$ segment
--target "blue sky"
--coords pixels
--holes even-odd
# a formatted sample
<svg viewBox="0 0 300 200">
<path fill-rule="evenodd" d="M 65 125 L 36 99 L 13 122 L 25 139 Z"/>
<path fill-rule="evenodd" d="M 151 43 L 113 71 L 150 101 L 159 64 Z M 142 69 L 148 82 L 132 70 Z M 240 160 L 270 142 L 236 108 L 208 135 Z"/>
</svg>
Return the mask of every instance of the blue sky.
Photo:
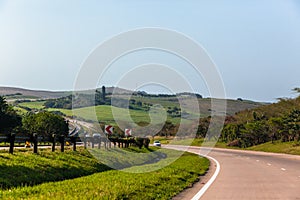
<svg viewBox="0 0 300 200">
<path fill-rule="evenodd" d="M 226 92 L 228 98 L 242 98 L 263 101 L 273 101 L 278 97 L 288 97 L 293 96 L 291 89 L 300 85 L 300 2 L 296 0 L 209 0 L 205 1 L 197 0 L 192 1 L 166 0 L 110 0 L 106 1 L 62 0 L 0 0 L 0 86 L 14 86 L 34 89 L 67 90 L 72 89 L 81 65 L 88 56 L 90 52 L 107 39 L 115 35 L 128 30 L 145 27 L 160 27 L 178 31 L 192 38 L 202 45 L 216 64 L 223 79 Z M 193 77 L 183 62 L 169 55 L 155 52 L 140 52 L 118 61 L 109 75 L 114 78 L 107 78 L 102 82 L 107 85 L 114 85 L 120 74 L 118 69 L 129 70 L 134 64 L 153 61 L 173 64 L 187 76 L 190 80 L 196 91 L 206 96 L 210 96 L 201 78 Z"/>
</svg>

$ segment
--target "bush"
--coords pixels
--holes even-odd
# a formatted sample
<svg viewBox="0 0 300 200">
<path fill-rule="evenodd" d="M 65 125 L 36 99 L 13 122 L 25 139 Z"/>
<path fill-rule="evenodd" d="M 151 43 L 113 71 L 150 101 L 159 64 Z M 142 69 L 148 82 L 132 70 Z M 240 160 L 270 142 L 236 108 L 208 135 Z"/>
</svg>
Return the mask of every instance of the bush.
<svg viewBox="0 0 300 200">
<path fill-rule="evenodd" d="M 137 137 L 136 139 L 135 137 L 135 142 L 138 148 L 141 149 L 143 146 L 148 149 L 149 148 L 150 140 L 149 138 L 145 138 Z"/>
</svg>

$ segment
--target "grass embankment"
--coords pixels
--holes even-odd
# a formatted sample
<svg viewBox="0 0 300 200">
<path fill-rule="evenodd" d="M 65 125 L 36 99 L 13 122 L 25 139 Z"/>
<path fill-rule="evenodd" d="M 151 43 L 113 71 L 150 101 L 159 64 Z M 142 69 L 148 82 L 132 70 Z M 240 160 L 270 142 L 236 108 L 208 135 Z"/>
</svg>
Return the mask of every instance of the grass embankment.
<svg viewBox="0 0 300 200">
<path fill-rule="evenodd" d="M 300 155 L 300 144 L 295 142 L 286 142 L 282 143 L 282 142 L 277 141 L 273 143 L 272 142 L 268 142 L 263 144 L 247 148 L 249 150 L 260 151 L 278 153 L 283 153 L 296 155 Z"/>
<path fill-rule="evenodd" d="M 7 153 L 7 151 L 0 151 L 0 187 L 3 189 L 20 186 L 33 185 L 51 181 L 56 181 L 74 178 L 87 175 L 111 169 L 100 163 L 90 155 L 88 151 L 79 148 L 78 152 L 68 151 L 62 153 L 56 152 L 52 152 L 48 149 L 40 149 L 37 155 L 33 154 L 31 150 L 18 150 L 16 149 L 13 155 Z"/>
<path fill-rule="evenodd" d="M 220 148 L 234 149 L 245 150 L 250 150 L 268 152 L 278 153 L 282 153 L 296 155 L 300 155 L 300 143 L 298 142 L 287 142 L 275 141 L 274 143 L 270 142 L 269 142 L 255 146 L 250 147 L 246 148 L 233 147 L 227 146 L 227 144 L 226 143 L 218 142 L 216 143 L 215 147 Z M 158 138 L 158 137 L 154 140 L 161 140 L 159 141 L 163 144 L 185 145 L 198 146 L 202 146 L 203 140 L 204 139 L 192 139 L 194 138 L 179 140 L 171 140 L 173 139 Z"/>
<path fill-rule="evenodd" d="M 0 191 L 0 198 L 5 199 L 169 199 L 174 196 L 187 187 L 191 186 L 199 177 L 201 175 L 205 174 L 209 166 L 209 161 L 196 155 L 188 153 L 184 153 L 179 159 L 166 167 L 153 172 L 133 174 L 116 170 L 110 170 L 79 178 L 56 182 L 46 183 L 31 187 L 21 187 Z M 178 156 L 178 152 L 170 150 L 165 150 L 161 150 L 167 157 L 155 163 L 132 167 L 133 171 L 143 170 L 146 168 L 158 168 L 167 162 L 175 160 Z"/>
</svg>

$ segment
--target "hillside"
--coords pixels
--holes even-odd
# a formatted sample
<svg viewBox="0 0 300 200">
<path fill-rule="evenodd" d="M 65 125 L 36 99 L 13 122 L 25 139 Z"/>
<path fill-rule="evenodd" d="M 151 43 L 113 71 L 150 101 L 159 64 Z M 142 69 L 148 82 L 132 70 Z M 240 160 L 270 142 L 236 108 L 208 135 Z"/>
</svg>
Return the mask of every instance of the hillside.
<svg viewBox="0 0 300 200">
<path fill-rule="evenodd" d="M 74 92 L 70 91 L 55 91 L 37 90 L 33 90 L 20 88 L 12 87 L 0 87 L 0 96 L 5 96 L 7 100 L 20 99 L 54 99 L 58 98 L 65 97 L 72 94 Z M 107 87 L 109 88 L 106 88 L 107 93 L 111 93 L 115 90 L 116 93 L 121 94 L 128 94 L 132 92 L 130 91 L 125 89 L 112 87 Z M 80 91 L 80 94 L 89 94 L 94 93 L 95 90 L 87 90 L 83 91 Z"/>
<path fill-rule="evenodd" d="M 222 132 L 220 140 L 227 143 L 231 146 L 249 147 L 252 146 L 272 141 L 270 142 L 274 143 L 275 141 L 284 142 L 295 142 L 294 146 L 295 145 L 299 145 L 300 137 L 300 97 L 293 99 L 281 99 L 279 102 L 267 105 L 260 106 L 256 108 L 251 109 L 242 111 L 228 118 Z"/>
<path fill-rule="evenodd" d="M 0 87 L 0 95 L 2 96 L 6 96 L 7 99 L 46 99 L 63 97 L 71 94 L 71 92 L 63 91 L 56 92 L 52 91 L 34 90 L 25 89 L 21 88 L 7 87 Z"/>
</svg>

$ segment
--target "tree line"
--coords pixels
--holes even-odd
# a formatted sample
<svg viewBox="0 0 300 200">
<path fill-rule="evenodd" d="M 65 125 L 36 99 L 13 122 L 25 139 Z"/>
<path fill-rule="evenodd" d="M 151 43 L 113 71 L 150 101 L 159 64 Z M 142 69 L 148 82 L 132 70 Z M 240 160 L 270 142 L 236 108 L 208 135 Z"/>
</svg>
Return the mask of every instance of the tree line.
<svg viewBox="0 0 300 200">
<path fill-rule="evenodd" d="M 67 121 L 61 116 L 50 112 L 44 111 L 36 113 L 32 112 L 28 112 L 28 113 L 22 116 L 15 111 L 12 106 L 7 103 L 4 97 L 0 96 L 0 134 L 5 135 L 9 135 L 13 133 L 20 135 L 31 136 L 35 133 L 39 136 L 50 138 L 55 134 L 58 134 L 63 136 L 67 136 L 69 132 L 69 126 Z"/>
<path fill-rule="evenodd" d="M 241 111 L 233 116 L 227 116 L 220 136 L 219 141 L 227 143 L 229 146 L 248 147 L 268 142 L 280 141 L 281 142 L 289 142 L 291 141 L 300 142 L 300 97 L 293 99 L 280 99 L 279 102 L 268 105 L 264 105 L 253 109 Z M 207 133 L 211 117 L 199 119 L 197 137 L 204 137 Z"/>
</svg>

